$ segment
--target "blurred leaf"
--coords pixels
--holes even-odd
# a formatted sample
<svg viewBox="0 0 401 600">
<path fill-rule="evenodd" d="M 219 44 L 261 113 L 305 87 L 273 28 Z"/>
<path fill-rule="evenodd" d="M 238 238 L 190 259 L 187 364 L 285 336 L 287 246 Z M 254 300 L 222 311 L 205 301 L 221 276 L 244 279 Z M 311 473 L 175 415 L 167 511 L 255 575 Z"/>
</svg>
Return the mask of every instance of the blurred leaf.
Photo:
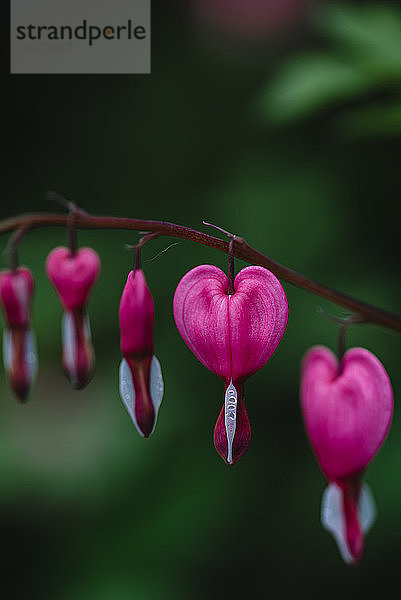
<svg viewBox="0 0 401 600">
<path fill-rule="evenodd" d="M 287 64 L 263 93 L 259 103 L 261 111 L 266 116 L 283 121 L 299 118 L 312 113 L 321 108 L 342 100 L 355 96 L 369 89 L 371 82 L 369 77 L 362 73 L 354 66 L 341 59 L 328 55 L 316 54 L 303 57 Z"/>
<path fill-rule="evenodd" d="M 321 21 L 322 29 L 336 42 L 351 54 L 362 65 L 375 71 L 378 77 L 401 76 L 401 15 L 399 7 L 383 4 L 370 4 L 366 6 L 361 6 L 341 4 L 331 4 L 324 12 L 325 16 Z"/>
<path fill-rule="evenodd" d="M 385 104 L 372 107 L 353 109 L 340 116 L 335 122 L 336 131 L 343 134 L 344 139 L 379 138 L 391 138 L 401 135 L 401 99 L 398 103 Z"/>
<path fill-rule="evenodd" d="M 329 50 L 318 50 L 314 53 L 306 53 L 284 63 L 273 79 L 268 82 L 257 103 L 258 111 L 266 120 L 283 123 L 307 117 L 320 112 L 329 107 L 335 106 L 377 91 L 393 91 L 394 84 L 401 82 L 401 13 L 398 8 L 387 5 L 357 5 L 329 4 L 319 13 L 315 26 L 323 41 L 329 42 Z"/>
</svg>

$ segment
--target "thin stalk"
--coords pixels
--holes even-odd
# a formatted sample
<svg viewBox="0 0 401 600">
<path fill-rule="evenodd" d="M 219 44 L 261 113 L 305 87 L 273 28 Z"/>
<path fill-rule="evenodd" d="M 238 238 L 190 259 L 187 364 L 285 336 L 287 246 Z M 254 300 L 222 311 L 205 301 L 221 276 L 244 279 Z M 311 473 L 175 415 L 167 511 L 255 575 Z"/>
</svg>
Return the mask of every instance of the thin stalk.
<svg viewBox="0 0 401 600">
<path fill-rule="evenodd" d="M 232 256 L 250 263 L 266 267 L 278 277 L 300 288 L 305 289 L 315 294 L 341 306 L 362 317 L 364 321 L 379 325 L 397 332 L 401 332 L 401 317 L 360 300 L 317 282 L 275 261 L 251 246 L 242 238 L 236 237 Z M 184 226 L 162 221 L 136 219 L 108 216 L 96 216 L 80 213 L 76 214 L 75 227 L 83 229 L 107 229 L 142 230 L 196 242 L 228 254 L 229 248 L 229 242 Z M 29 230 L 40 227 L 53 226 L 68 226 L 68 216 L 57 214 L 39 213 L 37 214 L 27 214 L 0 221 L 0 234 L 14 231 L 23 227 L 25 233 Z"/>
</svg>

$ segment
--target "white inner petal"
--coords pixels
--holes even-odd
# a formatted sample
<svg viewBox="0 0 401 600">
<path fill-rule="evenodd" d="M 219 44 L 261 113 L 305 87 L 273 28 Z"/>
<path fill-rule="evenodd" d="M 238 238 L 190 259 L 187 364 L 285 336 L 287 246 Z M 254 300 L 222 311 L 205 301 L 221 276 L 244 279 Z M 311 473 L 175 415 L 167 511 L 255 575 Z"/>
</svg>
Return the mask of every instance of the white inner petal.
<svg viewBox="0 0 401 600">
<path fill-rule="evenodd" d="M 90 324 L 89 317 L 86 313 L 83 320 L 83 330 L 85 339 L 89 342 L 91 342 L 91 329 Z"/>
<path fill-rule="evenodd" d="M 164 390 L 164 386 L 161 368 L 160 363 L 156 356 L 153 356 L 151 364 L 150 375 L 150 389 L 151 399 L 154 407 L 155 415 L 155 420 L 154 424 L 153 431 L 156 424 L 159 409 L 162 401 Z"/>
<path fill-rule="evenodd" d="M 232 447 L 236 429 L 237 405 L 237 391 L 231 380 L 230 383 L 226 390 L 225 395 L 225 425 L 227 440 L 228 447 L 227 452 L 227 462 L 231 465 L 233 461 L 232 454 Z"/>
<path fill-rule="evenodd" d="M 361 527 L 364 533 L 368 532 L 373 524 L 376 518 L 376 513 L 377 513 L 374 499 L 370 489 L 367 484 L 363 484 L 360 495 L 359 502 L 359 516 Z"/>
<path fill-rule="evenodd" d="M 321 516 L 321 520 L 323 527 L 331 533 L 336 541 L 341 555 L 344 561 L 348 563 L 352 562 L 352 557 L 348 549 L 346 538 L 345 521 L 342 490 L 336 483 L 330 483 L 324 492 L 322 499 Z M 376 512 L 374 501 L 370 490 L 366 484 L 362 484 L 358 505 L 358 515 L 361 528 L 364 533 L 367 533 L 375 520 Z"/>
<path fill-rule="evenodd" d="M 32 330 L 28 330 L 25 334 L 24 360 L 28 371 L 29 379 L 33 381 L 37 373 L 37 355 L 35 334 Z M 10 371 L 13 365 L 14 350 L 13 337 L 9 329 L 5 329 L 3 333 L 3 360 L 6 371 Z"/>
<path fill-rule="evenodd" d="M 143 434 L 138 425 L 135 414 L 135 391 L 130 368 L 126 360 L 122 359 L 119 372 L 119 380 L 120 394 L 123 402 L 138 432 L 143 436 Z M 155 426 L 159 409 L 161 404 L 164 391 L 164 386 L 160 363 L 156 356 L 153 356 L 150 371 L 150 390 L 151 400 L 153 404 L 155 415 L 155 420 L 153 430 Z"/>
<path fill-rule="evenodd" d="M 77 373 L 76 366 L 77 354 L 76 335 L 73 316 L 70 312 L 64 312 L 62 319 L 62 338 L 63 356 L 65 367 L 70 377 L 76 382 L 77 380 Z"/>
<path fill-rule="evenodd" d="M 123 402 L 139 434 L 144 437 L 142 432 L 138 426 L 135 415 L 135 392 L 132 377 L 131 371 L 127 362 L 124 358 L 123 358 L 120 364 L 119 375 L 119 383 L 120 395 Z"/>
<path fill-rule="evenodd" d="M 26 332 L 25 343 L 25 361 L 27 365 L 31 382 L 35 379 L 37 372 L 38 361 L 37 359 L 36 340 L 34 332 L 30 330 Z"/>
</svg>

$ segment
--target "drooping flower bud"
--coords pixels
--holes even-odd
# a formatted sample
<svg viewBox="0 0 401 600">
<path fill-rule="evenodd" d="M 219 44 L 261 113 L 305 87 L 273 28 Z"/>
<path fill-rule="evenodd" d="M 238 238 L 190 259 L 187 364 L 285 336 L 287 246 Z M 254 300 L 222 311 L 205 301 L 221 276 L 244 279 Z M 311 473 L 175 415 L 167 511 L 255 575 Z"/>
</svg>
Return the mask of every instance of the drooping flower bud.
<svg viewBox="0 0 401 600">
<path fill-rule="evenodd" d="M 275 276 L 265 268 L 257 266 L 246 267 L 239 272 L 234 281 L 234 294 L 228 294 L 228 279 L 224 272 L 212 265 L 201 265 L 188 272 L 181 280 L 177 287 L 174 298 L 174 316 L 177 327 L 184 341 L 197 358 L 209 369 L 223 379 L 225 386 L 225 400 L 215 427 L 214 440 L 217 451 L 227 464 L 233 464 L 247 451 L 250 442 L 251 430 L 244 402 L 244 383 L 247 378 L 259 370 L 272 355 L 284 334 L 288 317 L 288 304 L 283 288 Z"/>
<path fill-rule="evenodd" d="M 91 340 L 89 321 L 86 310 L 91 290 L 94 285 L 100 271 L 100 260 L 98 255 L 93 249 L 84 247 L 79 249 L 73 254 L 69 248 L 63 247 L 56 247 L 48 256 L 46 263 L 47 274 L 58 294 L 64 309 L 64 313 L 62 321 L 62 361 L 64 370 L 74 388 L 79 389 L 87 385 L 92 377 L 94 368 L 94 352 Z"/>
<path fill-rule="evenodd" d="M 144 273 L 139 267 L 129 273 L 122 295 L 120 303 L 119 314 L 121 337 L 121 350 L 124 357 L 120 365 L 120 394 L 134 424 L 141 436 L 148 437 L 153 432 L 162 398 L 164 388 L 160 364 L 153 351 L 153 337 L 154 305 L 151 293 L 146 283 Z"/>
<path fill-rule="evenodd" d="M 36 374 L 37 366 L 36 344 L 34 334 L 30 329 L 32 296 L 34 292 L 34 281 L 30 270 L 25 267 L 19 267 L 14 271 L 5 270 L 0 273 L 0 302 L 3 310 L 6 326 L 3 339 L 3 358 L 10 385 L 17 397 L 22 402 L 26 401 L 31 385 Z"/>
<path fill-rule="evenodd" d="M 350 563 L 358 562 L 363 551 L 364 537 L 374 520 L 375 508 L 369 489 L 361 481 L 364 471 L 381 446 L 388 432 L 393 412 L 393 396 L 389 378 L 381 362 L 368 350 L 361 348 L 353 348 L 347 351 L 340 363 L 331 351 L 324 347 L 314 347 L 305 356 L 302 366 L 301 391 L 301 403 L 306 429 L 321 468 L 330 483 L 323 496 L 321 517 L 323 526 L 331 532 L 336 540 L 343 559 Z"/>
</svg>

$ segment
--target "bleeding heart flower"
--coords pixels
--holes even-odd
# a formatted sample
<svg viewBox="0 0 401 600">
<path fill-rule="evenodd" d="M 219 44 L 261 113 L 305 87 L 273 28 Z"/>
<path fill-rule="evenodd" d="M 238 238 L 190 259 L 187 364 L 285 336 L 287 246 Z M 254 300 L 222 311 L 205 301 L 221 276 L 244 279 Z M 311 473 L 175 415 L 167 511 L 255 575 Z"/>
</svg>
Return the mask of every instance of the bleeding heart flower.
<svg viewBox="0 0 401 600">
<path fill-rule="evenodd" d="M 346 352 L 340 363 L 330 350 L 324 347 L 314 347 L 306 355 L 302 363 L 301 403 L 306 429 L 321 468 L 330 483 L 323 497 L 322 506 L 322 524 L 334 535 L 344 561 L 355 563 L 360 559 L 363 550 L 364 536 L 374 521 L 375 509 L 371 495 L 366 485 L 362 485 L 361 479 L 366 467 L 379 450 L 389 430 L 393 408 L 393 397 L 390 381 L 382 364 L 372 353 L 362 348 L 353 348 Z"/>
<path fill-rule="evenodd" d="M 227 464 L 233 464 L 247 451 L 250 442 L 251 430 L 243 399 L 245 380 L 261 368 L 272 355 L 284 334 L 288 317 L 288 304 L 283 288 L 275 276 L 264 267 L 252 266 L 242 269 L 235 278 L 233 295 L 228 294 L 228 279 L 224 272 L 212 265 L 201 265 L 188 272 L 179 283 L 174 296 L 174 316 L 177 327 L 184 341 L 199 360 L 209 369 L 222 378 L 225 384 L 225 401 L 215 427 L 214 440 L 217 451 Z"/>
<path fill-rule="evenodd" d="M 141 436 L 148 437 L 153 432 L 163 395 L 164 388 L 160 364 L 153 351 L 153 335 L 154 307 L 152 295 L 146 283 L 144 273 L 139 267 L 129 273 L 121 298 L 119 313 L 121 337 L 121 347 L 123 358 L 120 367 L 120 394 L 134 424 Z"/>
<path fill-rule="evenodd" d="M 64 370 L 74 388 L 79 389 L 87 385 L 92 377 L 94 368 L 94 351 L 92 346 L 90 328 L 86 308 L 91 290 L 100 272 L 100 260 L 98 255 L 92 248 L 80 248 L 73 254 L 69 248 L 59 247 L 51 251 L 47 258 L 46 267 L 47 274 L 58 294 L 64 309 L 64 313 L 62 321 L 62 345 L 63 349 L 62 360 Z"/>
<path fill-rule="evenodd" d="M 36 374 L 37 366 L 36 344 L 34 334 L 30 329 L 31 311 L 31 303 L 34 290 L 34 281 L 30 270 L 24 267 L 19 267 L 14 271 L 5 270 L 0 273 L 0 301 L 3 311 L 6 324 L 3 340 L 3 358 L 10 385 L 17 397 L 22 402 L 26 401 L 31 385 Z"/>
</svg>

